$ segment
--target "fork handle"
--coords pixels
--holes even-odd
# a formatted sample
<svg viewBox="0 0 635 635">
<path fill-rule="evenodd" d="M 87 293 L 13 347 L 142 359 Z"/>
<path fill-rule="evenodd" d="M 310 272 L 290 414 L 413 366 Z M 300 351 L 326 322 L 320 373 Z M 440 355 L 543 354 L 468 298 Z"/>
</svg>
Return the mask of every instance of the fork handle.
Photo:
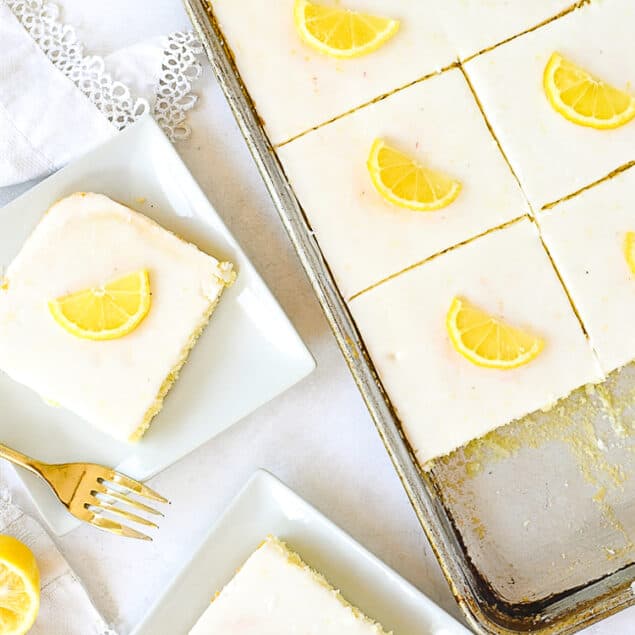
<svg viewBox="0 0 635 635">
<path fill-rule="evenodd" d="M 29 470 L 41 477 L 41 471 L 39 468 L 39 462 L 24 454 L 10 448 L 0 443 L 0 457 Z"/>
</svg>

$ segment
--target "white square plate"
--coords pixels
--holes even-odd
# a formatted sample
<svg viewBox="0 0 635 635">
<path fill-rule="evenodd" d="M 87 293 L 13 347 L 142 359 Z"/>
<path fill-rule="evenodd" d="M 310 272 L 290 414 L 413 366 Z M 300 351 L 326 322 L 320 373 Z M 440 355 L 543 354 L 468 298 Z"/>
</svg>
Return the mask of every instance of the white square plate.
<svg viewBox="0 0 635 635">
<path fill-rule="evenodd" d="M 268 534 L 273 534 L 286 542 L 312 567 L 321 572 L 334 587 L 340 589 L 344 597 L 396 635 L 416 634 L 427 635 L 469 635 L 469 631 L 305 501 L 266 471 L 260 470 L 255 473 L 212 529 L 197 551 L 135 629 L 131 635 L 185 635 L 209 605 L 212 597 L 229 582 L 237 570 Z"/>
<path fill-rule="evenodd" d="M 49 407 L 35 393 L 0 373 L 0 442 L 48 462 L 87 461 L 113 466 L 136 479 L 148 479 L 308 375 L 316 365 L 285 314 L 204 195 L 166 137 L 151 118 L 144 118 L 100 147 L 50 177 L 0 210 L 0 268 L 9 264 L 43 213 L 57 200 L 76 191 L 95 191 L 109 196 L 145 214 L 212 255 L 233 262 L 239 275 L 235 284 L 224 293 L 210 323 L 199 340 L 163 408 L 142 440 L 136 444 L 121 443 L 104 435 L 68 411 Z M 27 472 L 19 471 L 40 512 L 55 533 L 64 534 L 77 524 L 43 483 Z"/>
</svg>

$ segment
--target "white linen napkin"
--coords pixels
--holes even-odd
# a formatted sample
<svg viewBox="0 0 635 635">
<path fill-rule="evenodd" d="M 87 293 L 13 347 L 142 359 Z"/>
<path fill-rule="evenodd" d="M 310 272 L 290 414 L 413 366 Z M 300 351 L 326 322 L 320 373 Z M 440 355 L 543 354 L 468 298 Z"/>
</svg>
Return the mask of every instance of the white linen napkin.
<svg viewBox="0 0 635 635">
<path fill-rule="evenodd" d="M 55 69 L 36 43 L 22 26 L 6 4 L 0 1 L 0 187 L 29 180 L 58 168 L 80 152 L 109 138 L 117 131 L 109 122 L 69 79 Z"/>
<path fill-rule="evenodd" d="M 39 615 L 28 635 L 116 635 L 106 624 L 96 610 L 80 582 L 51 539 L 37 522 L 11 503 L 6 492 L 0 491 L 0 533 L 11 535 L 25 543 L 34 552 L 41 574 L 41 603 Z"/>
<path fill-rule="evenodd" d="M 179 32 L 153 38 L 113 52 L 103 58 L 86 54 L 72 27 L 62 22 L 56 5 L 39 0 L 0 0 L 0 187 L 14 185 L 47 175 L 110 137 L 146 112 L 151 111 L 172 141 L 189 135 L 184 113 L 193 106 L 196 99 L 190 92 L 192 82 L 200 75 L 201 68 L 196 58 L 201 49 L 192 34 Z"/>
</svg>

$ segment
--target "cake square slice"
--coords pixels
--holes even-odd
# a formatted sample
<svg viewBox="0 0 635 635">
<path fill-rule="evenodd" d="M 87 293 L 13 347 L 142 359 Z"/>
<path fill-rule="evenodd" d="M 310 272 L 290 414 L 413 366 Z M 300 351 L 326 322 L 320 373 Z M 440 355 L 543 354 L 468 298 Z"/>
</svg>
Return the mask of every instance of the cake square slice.
<svg viewBox="0 0 635 635">
<path fill-rule="evenodd" d="M 291 142 L 277 151 L 282 163 L 345 297 L 350 297 L 383 279 L 469 238 L 526 213 L 528 208 L 518 184 L 495 144 L 461 71 L 452 69 L 401 91 Z M 378 137 L 424 165 L 442 172 L 460 183 L 459 195 L 445 207 L 431 211 L 417 211 L 392 204 L 375 189 L 367 164 L 370 150 Z"/>
<path fill-rule="evenodd" d="M 539 409 L 548 407 L 580 385 L 598 381 L 603 377 L 597 361 L 532 222 L 524 218 L 505 228 L 494 231 L 437 257 L 363 294 L 350 302 L 350 307 L 375 366 L 400 419 L 407 437 L 420 463 L 443 455 L 499 426 Z M 540 337 L 544 346 L 534 359 L 516 368 L 501 369 L 476 365 L 453 346 L 446 323 L 455 297 L 461 297 L 510 324 Z"/>
<path fill-rule="evenodd" d="M 635 138 L 635 121 L 613 129 L 596 129 L 574 123 L 554 108 L 547 97 L 543 83 L 543 76 L 552 54 L 558 53 L 578 67 L 620 90 L 633 94 L 632 78 L 635 55 L 635 39 L 632 34 L 635 23 L 635 3 L 629 0 L 590 3 L 534 31 L 467 62 L 465 68 L 494 130 L 535 210 L 565 197 L 610 173 L 634 158 Z"/>
<path fill-rule="evenodd" d="M 603 370 L 607 373 L 632 361 L 635 357 L 635 339 L 633 335 L 633 317 L 635 313 L 635 270 L 631 269 L 626 249 L 629 233 L 635 231 L 635 167 L 620 174 L 541 214 L 539 218 L 544 238 L 556 266 L 560 272 L 601 363 Z"/>
<path fill-rule="evenodd" d="M 438 3 L 437 9 L 451 41 L 461 59 L 465 59 L 522 33 L 558 16 L 563 12 L 580 3 L 573 0 L 502 0 L 444 0 Z"/>
<path fill-rule="evenodd" d="M 318 633 L 322 635 L 388 635 L 379 624 L 366 617 L 361 611 L 347 602 L 338 591 L 334 590 L 322 575 L 309 568 L 296 553 L 290 551 L 285 543 L 270 535 L 241 567 L 236 575 L 216 597 L 194 627 L 190 630 L 189 635 L 281 635 L 295 633 Z"/>
<path fill-rule="evenodd" d="M 378 49 L 368 54 L 348 59 L 339 59 L 314 49 L 302 40 L 294 23 L 294 0 L 267 2 L 260 0 L 210 0 L 210 5 L 224 35 L 243 80 L 273 143 L 278 144 L 380 96 L 441 69 L 454 61 L 455 55 L 436 16 L 434 0 L 348 0 L 341 4 L 332 0 L 316 0 L 316 4 L 348 9 L 398 20 L 399 28 L 395 35 Z"/>
<path fill-rule="evenodd" d="M 232 282 L 235 275 L 230 264 L 222 263 L 164 229 L 145 216 L 100 194 L 76 193 L 54 204 L 43 217 L 8 268 L 0 288 L 0 368 L 15 380 L 31 388 L 48 401 L 72 411 L 107 434 L 124 441 L 134 441 L 140 438 L 162 406 L 163 401 L 200 334 L 206 325 L 224 288 Z M 144 272 L 149 282 L 149 309 L 139 324 L 128 333 L 113 339 L 95 340 L 73 333 L 73 323 L 63 327 L 60 316 L 55 317 L 50 302 L 86 290 L 94 290 L 97 297 L 104 297 L 104 285 L 135 272 Z"/>
</svg>

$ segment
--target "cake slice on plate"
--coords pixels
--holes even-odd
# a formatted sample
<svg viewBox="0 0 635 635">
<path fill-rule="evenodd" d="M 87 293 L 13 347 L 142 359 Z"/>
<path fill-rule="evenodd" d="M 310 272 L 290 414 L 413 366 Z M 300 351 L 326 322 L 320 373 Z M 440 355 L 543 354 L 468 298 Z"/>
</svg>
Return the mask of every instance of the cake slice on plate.
<svg viewBox="0 0 635 635">
<path fill-rule="evenodd" d="M 225 287 L 236 277 L 230 263 L 222 263 L 174 235 L 145 216 L 102 195 L 82 192 L 64 198 L 49 209 L 8 268 L 0 286 L 0 370 L 39 393 L 45 400 L 69 409 L 107 434 L 124 441 L 137 441 L 146 431 L 208 321 Z"/>
<path fill-rule="evenodd" d="M 297 554 L 289 550 L 286 545 L 275 537 L 269 536 L 244 564 L 235 576 L 217 596 L 188 635 L 217 635 L 221 634 L 244 635 L 281 635 L 289 633 L 318 633 L 322 635 L 388 635 L 381 625 L 363 615 L 360 610 L 351 605 L 318 573 L 305 564 Z"/>
</svg>

